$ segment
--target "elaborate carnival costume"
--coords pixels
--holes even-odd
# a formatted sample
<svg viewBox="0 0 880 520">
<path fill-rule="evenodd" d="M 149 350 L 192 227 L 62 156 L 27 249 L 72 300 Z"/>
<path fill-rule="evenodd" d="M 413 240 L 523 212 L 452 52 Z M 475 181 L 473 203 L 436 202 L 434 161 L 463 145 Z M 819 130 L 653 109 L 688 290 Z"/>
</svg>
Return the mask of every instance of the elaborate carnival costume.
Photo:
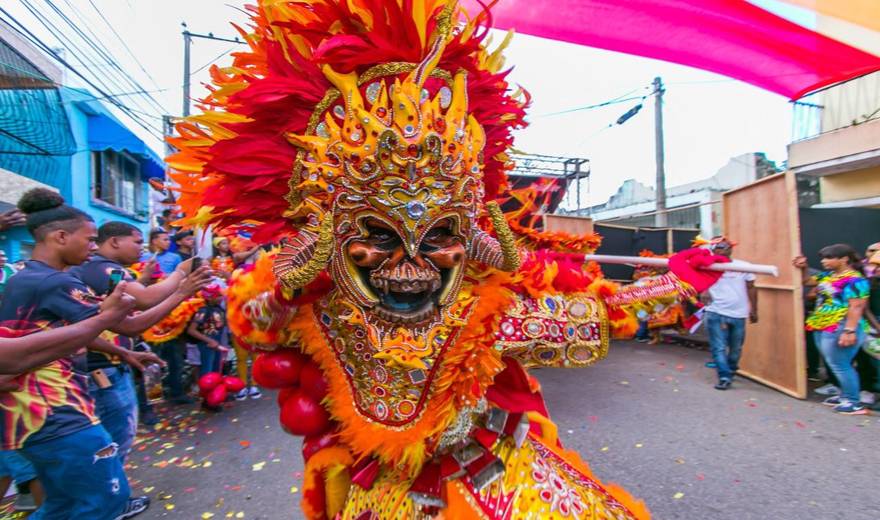
<svg viewBox="0 0 880 520">
<path fill-rule="evenodd" d="M 251 47 L 226 68 L 212 67 L 214 87 L 203 103 L 204 112 L 180 123 L 173 144 L 181 151 L 169 160 L 180 188 L 180 202 L 192 225 L 251 226 L 256 242 L 280 242 L 279 250 L 234 273 L 229 290 L 229 325 L 239 340 L 262 352 L 253 366 L 255 380 L 280 389 L 281 422 L 288 431 L 306 436 L 302 450 L 306 461 L 303 508 L 308 518 L 648 518 L 647 508 L 617 487 L 601 484 L 577 455 L 562 448 L 536 383 L 524 366 L 586 366 L 605 356 L 612 331 L 635 327 L 627 313 L 605 301 L 617 289 L 592 265 L 583 270 L 583 257 L 599 240 L 539 233 L 511 219 L 517 239 L 497 203 L 504 200 L 512 129 L 524 126 L 525 93 L 510 94 L 499 51 L 486 50 L 488 11 L 469 19 L 452 0 L 311 0 L 303 2 L 262 0 L 251 9 L 252 28 L 240 31 Z"/>
</svg>

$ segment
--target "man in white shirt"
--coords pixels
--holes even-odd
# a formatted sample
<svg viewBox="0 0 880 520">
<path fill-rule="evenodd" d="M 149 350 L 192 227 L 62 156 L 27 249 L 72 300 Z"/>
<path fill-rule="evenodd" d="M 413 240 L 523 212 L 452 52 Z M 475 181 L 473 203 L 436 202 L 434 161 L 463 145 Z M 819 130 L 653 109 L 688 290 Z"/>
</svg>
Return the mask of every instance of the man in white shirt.
<svg viewBox="0 0 880 520">
<path fill-rule="evenodd" d="M 726 271 L 716 283 L 709 288 L 707 292 L 710 302 L 705 311 L 707 328 L 711 350 L 720 381 L 714 387 L 719 390 L 727 390 L 731 385 L 733 377 L 737 370 L 745 336 L 746 318 L 752 323 L 757 323 L 757 291 L 754 285 L 755 275 L 750 273 Z M 731 258 L 734 243 L 724 237 L 717 237 L 711 241 L 713 253 Z M 733 265 L 741 261 L 731 260 Z"/>
</svg>

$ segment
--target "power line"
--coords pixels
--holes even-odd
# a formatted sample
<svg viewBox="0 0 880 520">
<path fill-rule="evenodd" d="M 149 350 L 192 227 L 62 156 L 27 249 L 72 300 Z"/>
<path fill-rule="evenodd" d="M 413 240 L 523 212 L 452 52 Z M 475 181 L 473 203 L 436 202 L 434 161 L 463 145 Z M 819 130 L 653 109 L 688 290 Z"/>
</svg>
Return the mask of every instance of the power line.
<svg viewBox="0 0 880 520">
<path fill-rule="evenodd" d="M 637 96 L 627 97 L 634 93 L 647 88 L 648 87 L 640 87 L 607 101 L 591 105 L 583 106 L 546 114 L 543 114 L 537 117 L 548 117 L 576 112 L 589 110 L 633 100 L 636 99 L 644 99 L 644 96 Z"/>
<path fill-rule="evenodd" d="M 81 55 L 87 54 L 76 44 L 50 20 L 26 0 L 21 0 L 22 4 L 47 31 L 56 35 L 66 46 L 73 56 L 88 70 L 89 66 L 85 64 L 86 60 L 82 59 Z M 105 89 L 110 90 L 114 88 L 118 90 L 126 90 L 114 79 L 109 75 L 94 75 L 94 79 Z M 83 38 L 86 43 L 92 45 L 86 38 Z M 16 20 L 19 25 L 23 26 L 20 21 Z M 136 111 L 140 113 L 145 113 L 141 110 Z M 149 124 L 142 121 L 141 124 Z M 135 118 L 132 114 L 128 116 Z M 132 110 L 134 108 L 126 107 Z"/>
<path fill-rule="evenodd" d="M 141 86 L 116 64 L 115 59 L 94 43 L 62 12 L 48 0 L 46 0 L 56 12 L 75 32 L 80 39 L 97 52 L 98 56 L 104 59 L 111 67 L 106 75 L 99 75 L 92 73 L 93 79 L 108 91 L 117 90 L 127 90 L 117 80 L 131 84 L 136 90 L 145 91 Z M 24 6 L 44 28 L 53 33 L 65 44 L 73 56 L 88 70 L 87 60 L 82 58 L 88 54 L 45 15 L 40 13 L 28 0 L 20 0 Z M 154 136 L 161 132 L 161 128 L 134 114 L 139 114 L 155 120 L 161 120 L 161 115 L 157 115 L 151 111 L 158 107 L 158 114 L 162 114 L 165 110 L 153 99 L 154 106 L 144 110 L 137 97 L 132 100 L 136 107 L 119 103 L 113 103 L 142 127 L 153 127 L 149 130 Z"/>
<path fill-rule="evenodd" d="M 145 130 L 161 140 L 163 137 L 161 131 L 155 134 L 155 129 L 151 127 L 131 111 L 129 107 L 115 99 L 115 98 L 84 75 L 75 67 L 63 58 L 4 8 L 0 5 L 0 13 L 4 14 L 17 28 L 13 27 L 14 30 L 23 36 L 89 85 L 97 92 L 108 99 L 112 104 L 124 112 L 135 122 Z"/>
<path fill-rule="evenodd" d="M 224 51 L 220 54 L 211 60 L 194 71 L 190 72 L 190 77 L 200 72 L 211 65 L 234 49 L 234 47 L 230 47 L 230 48 Z"/>
<path fill-rule="evenodd" d="M 141 70 L 150 80 L 153 84 L 154 87 L 159 88 L 158 84 L 145 68 L 132 51 L 121 36 L 118 33 L 110 22 L 106 18 L 98 7 L 94 4 L 93 0 L 89 0 L 89 3 L 124 47 L 129 55 L 138 65 Z M 69 0 L 63 0 L 69 5 L 70 5 Z M 71 6 L 75 11 L 76 7 Z M 129 4 L 129 8 L 131 8 L 131 4 Z"/>
<path fill-rule="evenodd" d="M 112 68 L 117 70 L 121 74 L 123 82 L 127 81 L 133 88 L 138 89 L 144 92 L 143 97 L 156 108 L 159 114 L 167 113 L 166 109 L 151 95 L 147 93 L 146 89 L 126 71 L 118 64 L 118 60 L 113 55 L 101 41 L 99 37 L 90 29 L 88 23 L 82 23 L 92 36 L 92 39 L 88 38 L 78 26 L 60 9 L 56 6 L 52 0 L 45 0 L 46 2 L 64 22 L 73 29 L 80 38 L 84 41 L 102 57 Z"/>
</svg>

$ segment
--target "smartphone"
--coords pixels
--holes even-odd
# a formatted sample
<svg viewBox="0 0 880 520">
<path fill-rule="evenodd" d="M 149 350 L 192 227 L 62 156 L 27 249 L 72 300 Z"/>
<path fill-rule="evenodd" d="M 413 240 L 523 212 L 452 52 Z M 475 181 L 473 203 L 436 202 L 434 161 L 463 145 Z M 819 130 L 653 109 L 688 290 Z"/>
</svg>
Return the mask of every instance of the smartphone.
<svg viewBox="0 0 880 520">
<path fill-rule="evenodd" d="M 110 277 L 108 285 L 107 295 L 111 294 L 115 289 L 120 282 L 124 279 L 124 270 L 116 268 L 111 270 Z"/>
<path fill-rule="evenodd" d="M 201 257 L 195 256 L 197 257 L 193 257 L 191 271 L 192 272 L 198 269 L 201 267 L 203 260 Z"/>
</svg>

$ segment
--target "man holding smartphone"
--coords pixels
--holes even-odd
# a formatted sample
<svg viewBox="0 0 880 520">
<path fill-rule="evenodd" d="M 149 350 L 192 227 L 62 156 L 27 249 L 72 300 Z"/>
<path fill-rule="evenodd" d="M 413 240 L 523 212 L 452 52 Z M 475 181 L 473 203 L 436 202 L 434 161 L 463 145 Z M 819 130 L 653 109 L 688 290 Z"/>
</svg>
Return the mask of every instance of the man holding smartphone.
<svg viewBox="0 0 880 520">
<path fill-rule="evenodd" d="M 153 352 L 134 352 L 135 338 L 106 332 L 101 337 L 128 352 L 122 356 L 92 351 L 88 353 L 89 392 L 95 400 L 97 414 L 117 445 L 123 458 L 130 452 L 136 433 L 138 421 L 138 404 L 130 365 L 139 370 L 146 362 L 163 363 Z M 97 241 L 98 251 L 85 263 L 71 269 L 72 273 L 97 294 L 109 294 L 119 282 L 126 281 L 126 292 L 135 298 L 136 308 L 142 310 L 154 306 L 172 295 L 189 272 L 190 262 L 183 262 L 161 282 L 147 287 L 138 283 L 126 268 L 137 262 L 145 239 L 139 229 L 127 223 L 114 221 L 103 224 L 98 230 Z"/>
</svg>

